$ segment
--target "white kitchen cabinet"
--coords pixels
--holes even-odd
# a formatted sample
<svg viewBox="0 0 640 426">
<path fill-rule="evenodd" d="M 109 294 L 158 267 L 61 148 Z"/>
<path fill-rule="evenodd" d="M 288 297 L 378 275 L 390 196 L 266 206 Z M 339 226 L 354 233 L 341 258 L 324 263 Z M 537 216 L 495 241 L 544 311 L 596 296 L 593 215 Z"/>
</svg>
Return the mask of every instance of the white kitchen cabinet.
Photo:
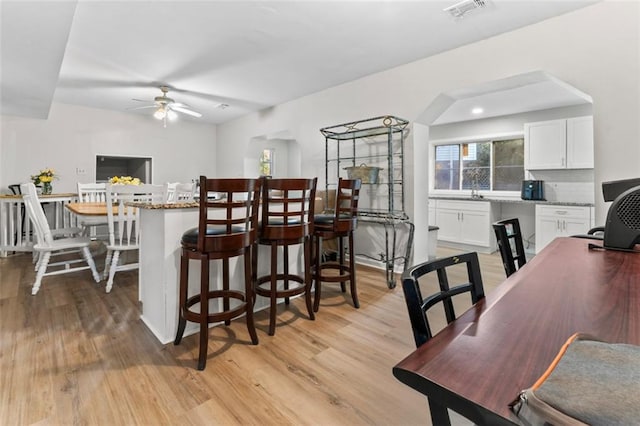
<svg viewBox="0 0 640 426">
<path fill-rule="evenodd" d="M 567 168 L 594 168 L 594 148 L 593 125 L 593 117 L 590 116 L 572 118 L 567 120 Z"/>
<path fill-rule="evenodd" d="M 542 205 L 536 205 L 535 222 L 535 242 L 536 254 L 540 251 L 556 237 L 570 236 L 578 234 L 585 234 L 592 226 L 592 208 L 584 206 Z"/>
<path fill-rule="evenodd" d="M 436 220 L 436 224 L 439 228 L 438 235 L 438 240 L 484 247 L 491 248 L 495 245 L 491 225 L 494 218 L 493 210 L 490 202 L 476 201 L 436 200 L 436 207 L 435 212 Z"/>
<path fill-rule="evenodd" d="M 524 124 L 525 136 L 525 166 L 526 170 L 549 169 L 564 169 L 593 168 L 594 162 L 593 123 L 593 116 L 528 123 Z"/>
</svg>

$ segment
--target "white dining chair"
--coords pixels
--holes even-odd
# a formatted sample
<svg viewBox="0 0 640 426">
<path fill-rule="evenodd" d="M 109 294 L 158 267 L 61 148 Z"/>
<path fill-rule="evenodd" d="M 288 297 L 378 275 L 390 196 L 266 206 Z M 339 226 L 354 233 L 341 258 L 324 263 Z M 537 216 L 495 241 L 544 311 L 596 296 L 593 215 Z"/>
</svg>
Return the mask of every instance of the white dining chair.
<svg viewBox="0 0 640 426">
<path fill-rule="evenodd" d="M 77 184 L 78 202 L 105 202 L 106 198 L 106 183 L 78 183 Z"/>
<path fill-rule="evenodd" d="M 133 202 L 138 202 L 159 204 L 164 202 L 166 194 L 165 185 L 142 184 L 138 185 L 118 185 L 106 184 L 106 204 L 115 208 L 107 208 L 107 213 L 109 237 L 103 277 L 108 279 L 105 292 L 110 292 L 113 286 L 114 276 L 117 271 L 133 270 L 138 268 L 138 259 L 132 262 L 126 263 L 121 262 L 121 252 L 132 252 L 139 249 L 140 237 L 139 221 L 140 217 L 140 209 L 127 204 Z"/>
<path fill-rule="evenodd" d="M 166 198 L 166 203 L 184 203 L 193 202 L 195 198 L 196 184 L 195 182 L 189 183 L 166 183 L 166 190 L 167 191 Z"/>
<path fill-rule="evenodd" d="M 99 282 L 100 278 L 89 250 L 91 241 L 88 237 L 74 236 L 63 236 L 63 231 L 72 234 L 78 231 L 78 228 L 68 228 L 64 230 L 57 230 L 58 238 L 55 238 L 50 228 L 42 206 L 38 198 L 34 183 L 25 183 L 20 185 L 25 208 L 32 223 L 37 238 L 32 250 L 38 254 L 36 264 L 36 278 L 32 288 L 32 295 L 38 294 L 43 276 L 54 275 L 90 269 L 95 281 Z M 49 262 L 53 254 L 80 252 L 83 258 L 69 259 L 58 262 Z M 83 262 L 87 265 L 82 266 L 70 267 L 70 265 Z M 48 271 L 49 267 L 54 269 Z"/>
<path fill-rule="evenodd" d="M 103 203 L 106 201 L 106 183 L 82 183 L 78 182 L 77 186 L 78 202 L 85 203 L 89 202 L 94 203 L 100 202 Z M 105 230 L 106 224 L 106 220 L 105 223 L 101 225 L 94 225 L 96 224 L 88 225 L 80 222 L 84 235 L 89 235 L 92 240 L 104 240 L 108 237 Z"/>
</svg>

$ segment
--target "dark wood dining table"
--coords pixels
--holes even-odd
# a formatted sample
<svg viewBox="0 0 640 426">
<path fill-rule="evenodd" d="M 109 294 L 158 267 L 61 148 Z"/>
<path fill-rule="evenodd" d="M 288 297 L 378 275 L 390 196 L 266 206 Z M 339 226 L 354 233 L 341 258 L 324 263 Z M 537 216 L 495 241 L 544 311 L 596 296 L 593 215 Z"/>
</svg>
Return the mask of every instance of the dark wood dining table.
<svg viewBox="0 0 640 426">
<path fill-rule="evenodd" d="M 545 371 L 567 339 L 576 332 L 585 332 L 610 343 L 626 343 L 640 345 L 640 253 L 625 252 L 588 248 L 592 240 L 566 237 L 556 239 L 524 266 L 462 315 L 393 368 L 394 376 L 407 385 L 480 425 L 521 424 L 509 406 L 521 391 L 531 386 Z M 424 406 L 426 417 L 429 410 Z"/>
</svg>

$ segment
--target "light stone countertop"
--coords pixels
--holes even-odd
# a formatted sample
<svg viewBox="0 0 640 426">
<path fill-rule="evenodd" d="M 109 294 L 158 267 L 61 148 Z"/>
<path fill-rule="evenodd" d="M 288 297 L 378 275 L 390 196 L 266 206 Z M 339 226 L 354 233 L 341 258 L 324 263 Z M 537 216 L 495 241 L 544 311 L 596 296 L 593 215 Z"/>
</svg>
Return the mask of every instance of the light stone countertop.
<svg viewBox="0 0 640 426">
<path fill-rule="evenodd" d="M 516 198 L 497 198 L 492 197 L 472 198 L 468 196 L 429 196 L 429 199 L 436 200 L 438 199 L 443 200 L 470 201 L 483 201 L 501 203 L 526 204 L 534 204 L 555 205 L 574 206 L 593 207 L 594 203 L 581 202 L 559 201 L 529 200 L 524 200 Z"/>
</svg>

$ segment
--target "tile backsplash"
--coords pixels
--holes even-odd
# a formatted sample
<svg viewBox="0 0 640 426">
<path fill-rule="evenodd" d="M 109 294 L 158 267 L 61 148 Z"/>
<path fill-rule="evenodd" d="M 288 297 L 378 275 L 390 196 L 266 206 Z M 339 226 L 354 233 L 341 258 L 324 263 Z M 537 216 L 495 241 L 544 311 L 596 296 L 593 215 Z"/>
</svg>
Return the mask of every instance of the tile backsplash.
<svg viewBox="0 0 640 426">
<path fill-rule="evenodd" d="M 565 170 L 533 170 L 529 172 L 531 179 L 544 180 L 545 199 L 549 201 L 568 202 L 594 203 L 595 195 L 594 174 L 593 169 L 567 169 Z"/>
</svg>

